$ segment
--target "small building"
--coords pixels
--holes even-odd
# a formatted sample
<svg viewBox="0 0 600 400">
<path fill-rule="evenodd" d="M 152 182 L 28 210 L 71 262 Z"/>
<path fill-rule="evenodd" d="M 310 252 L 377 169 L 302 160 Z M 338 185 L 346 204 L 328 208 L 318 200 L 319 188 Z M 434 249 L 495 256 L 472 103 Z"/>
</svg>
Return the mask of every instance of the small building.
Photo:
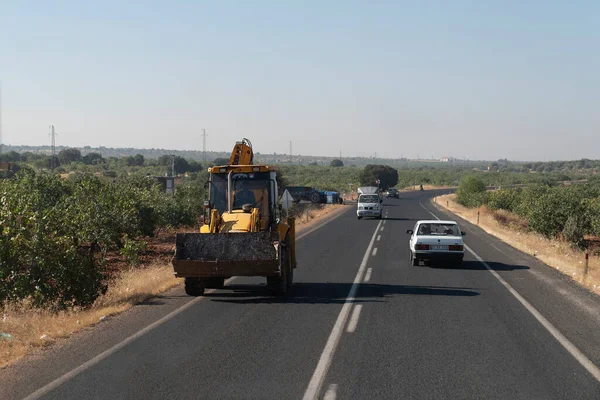
<svg viewBox="0 0 600 400">
<path fill-rule="evenodd" d="M 168 194 L 173 195 L 175 190 L 175 177 L 171 176 L 155 176 L 154 179 L 161 184 L 162 187 L 164 191 Z"/>
</svg>

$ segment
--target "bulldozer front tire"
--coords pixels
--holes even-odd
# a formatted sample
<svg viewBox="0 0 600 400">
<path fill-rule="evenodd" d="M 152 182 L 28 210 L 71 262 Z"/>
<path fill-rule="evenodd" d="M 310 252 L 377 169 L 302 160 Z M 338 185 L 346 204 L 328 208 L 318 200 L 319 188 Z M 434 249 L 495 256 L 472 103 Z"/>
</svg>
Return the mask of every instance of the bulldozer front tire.
<svg viewBox="0 0 600 400">
<path fill-rule="evenodd" d="M 201 296 L 204 294 L 205 288 L 203 282 L 198 278 L 185 278 L 185 291 L 187 295 L 196 297 Z"/>
<path fill-rule="evenodd" d="M 289 239 L 286 239 L 285 243 L 280 248 L 280 262 L 281 276 L 267 277 L 267 285 L 278 295 L 282 296 L 288 293 L 288 288 L 291 288 L 293 283 L 293 269 L 291 263 L 291 247 L 289 243 Z"/>
<path fill-rule="evenodd" d="M 289 239 L 287 240 L 286 241 L 286 248 L 284 261 L 286 266 L 287 271 L 286 278 L 286 284 L 287 288 L 291 288 L 293 285 L 294 269 L 292 265 L 291 246 L 289 243 Z"/>
</svg>

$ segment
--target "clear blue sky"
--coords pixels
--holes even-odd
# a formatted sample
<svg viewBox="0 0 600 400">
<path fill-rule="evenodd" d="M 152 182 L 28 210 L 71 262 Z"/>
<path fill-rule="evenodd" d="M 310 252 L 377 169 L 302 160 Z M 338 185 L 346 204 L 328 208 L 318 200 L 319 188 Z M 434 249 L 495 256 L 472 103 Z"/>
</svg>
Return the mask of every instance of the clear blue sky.
<svg viewBox="0 0 600 400">
<path fill-rule="evenodd" d="M 4 144 L 49 144 L 48 125 L 56 125 L 59 145 L 188 149 L 202 149 L 201 128 L 207 129 L 210 150 L 230 150 L 234 141 L 248 136 L 259 152 L 287 153 L 292 139 L 295 154 L 366 156 L 411 157 L 451 156 L 484 159 L 550 160 L 555 159 L 600 158 L 600 1 L 372 1 L 137 1 L 2 1 L 0 8 L 0 78 L 2 85 Z"/>
</svg>

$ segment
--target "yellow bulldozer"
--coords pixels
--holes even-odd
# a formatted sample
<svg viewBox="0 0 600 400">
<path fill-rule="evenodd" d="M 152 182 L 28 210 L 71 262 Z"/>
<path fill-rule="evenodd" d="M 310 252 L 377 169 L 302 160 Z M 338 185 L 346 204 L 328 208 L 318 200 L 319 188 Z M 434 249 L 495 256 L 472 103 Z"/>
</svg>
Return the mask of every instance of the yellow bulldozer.
<svg viewBox="0 0 600 400">
<path fill-rule="evenodd" d="M 268 287 L 278 294 L 286 294 L 293 284 L 293 271 L 296 267 L 295 218 L 284 219 L 279 201 L 276 169 L 265 165 L 253 165 L 252 143 L 246 138 L 235 144 L 228 165 L 209 167 L 208 197 L 204 202 L 205 212 L 205 224 L 200 228 L 200 232 L 177 234 L 176 249 L 172 262 L 175 276 L 185 278 L 185 292 L 192 296 L 202 296 L 207 288 L 223 288 L 226 279 L 236 276 L 259 276 L 266 277 Z"/>
</svg>

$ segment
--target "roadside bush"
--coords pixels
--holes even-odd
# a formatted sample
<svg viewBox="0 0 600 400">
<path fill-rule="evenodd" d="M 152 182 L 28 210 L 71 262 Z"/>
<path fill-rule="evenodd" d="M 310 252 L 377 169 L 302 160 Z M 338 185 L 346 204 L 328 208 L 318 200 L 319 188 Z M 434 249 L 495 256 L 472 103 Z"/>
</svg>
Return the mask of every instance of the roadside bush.
<svg viewBox="0 0 600 400">
<path fill-rule="evenodd" d="M 586 243 L 584 236 L 584 227 L 580 217 L 577 215 L 572 215 L 567 218 L 567 220 L 563 229 L 563 235 L 566 241 L 567 241 L 573 246 L 579 248 L 584 248 Z"/>
<path fill-rule="evenodd" d="M 495 210 L 501 209 L 509 211 L 513 211 L 515 207 L 519 202 L 520 192 L 519 190 L 511 189 L 502 189 L 489 192 L 485 200 L 486 204 L 490 209 Z"/>
<path fill-rule="evenodd" d="M 127 263 L 131 266 L 138 266 L 142 263 L 140 257 L 146 249 L 146 242 L 134 240 L 129 238 L 128 235 L 124 235 L 123 240 L 123 246 L 121 250 L 121 253 L 124 257 Z"/>
<path fill-rule="evenodd" d="M 461 180 L 457 193 L 457 201 L 464 206 L 471 208 L 477 207 L 485 203 L 486 197 L 487 196 L 485 183 L 478 177 L 472 175 L 466 177 Z"/>
<path fill-rule="evenodd" d="M 182 186 L 175 196 L 167 195 L 154 180 L 144 177 L 128 177 L 115 182 L 91 174 L 75 173 L 67 179 L 61 179 L 58 175 L 39 173 L 27 169 L 19 172 L 14 178 L 0 181 L 0 303 L 27 300 L 34 306 L 61 309 L 76 306 L 90 306 L 107 288 L 106 256 L 108 251 L 119 251 L 131 266 L 138 265 L 146 244 L 139 237 L 152 234 L 161 227 L 195 223 L 198 214 L 202 212 L 202 194 L 198 185 Z"/>
</svg>

